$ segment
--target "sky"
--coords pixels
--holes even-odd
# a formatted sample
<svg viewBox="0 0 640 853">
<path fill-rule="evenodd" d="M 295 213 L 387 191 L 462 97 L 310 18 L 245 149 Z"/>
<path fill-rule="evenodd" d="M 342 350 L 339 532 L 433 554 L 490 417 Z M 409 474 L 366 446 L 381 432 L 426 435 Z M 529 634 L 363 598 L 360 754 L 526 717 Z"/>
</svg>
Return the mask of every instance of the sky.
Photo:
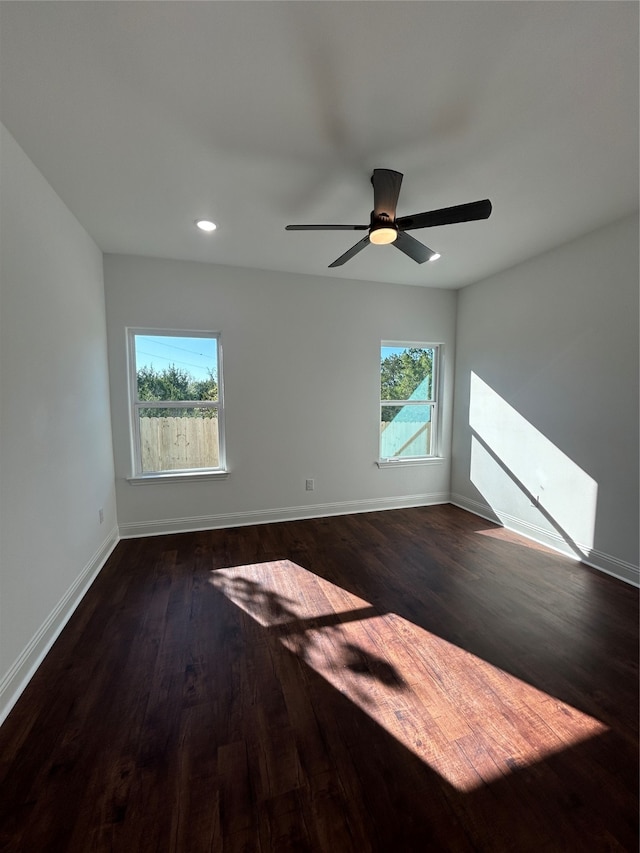
<svg viewBox="0 0 640 853">
<path fill-rule="evenodd" d="M 396 355 L 401 353 L 412 347 L 409 345 L 401 346 L 387 345 L 382 344 L 381 349 L 381 361 L 388 357 L 392 355 Z M 425 347 L 425 349 L 430 349 L 430 347 Z"/>
<path fill-rule="evenodd" d="M 207 378 L 210 367 L 217 378 L 217 351 L 215 338 L 207 337 L 177 337 L 162 335 L 136 335 L 136 371 L 145 366 L 153 367 L 156 371 L 161 371 L 173 364 L 178 368 L 189 373 L 198 380 Z M 400 346 L 382 346 L 381 359 L 403 352 L 407 347 Z"/>
<path fill-rule="evenodd" d="M 161 371 L 173 364 L 178 368 L 187 372 L 197 380 L 208 378 L 208 369 L 212 369 L 217 378 L 217 352 L 216 339 L 209 337 L 177 337 L 161 335 L 136 335 L 136 371 L 145 366 L 151 366 L 157 371 Z"/>
<path fill-rule="evenodd" d="M 381 361 L 390 356 L 402 353 L 405 349 L 405 347 L 393 346 L 387 346 L 383 345 L 381 348 Z"/>
</svg>

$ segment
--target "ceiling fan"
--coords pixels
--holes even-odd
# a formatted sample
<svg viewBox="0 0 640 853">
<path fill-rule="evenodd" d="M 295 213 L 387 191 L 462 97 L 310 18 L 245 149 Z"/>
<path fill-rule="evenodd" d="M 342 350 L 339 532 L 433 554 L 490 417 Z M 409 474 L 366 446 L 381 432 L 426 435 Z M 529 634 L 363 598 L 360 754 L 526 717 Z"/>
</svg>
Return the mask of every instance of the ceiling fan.
<svg viewBox="0 0 640 853">
<path fill-rule="evenodd" d="M 369 225 L 287 225 L 285 230 L 343 230 L 368 231 L 367 235 L 328 266 L 332 268 L 341 265 L 352 258 L 370 243 L 381 245 L 392 243 L 397 248 L 418 263 L 438 258 L 439 254 L 405 232 L 409 230 L 489 218 L 493 207 L 488 199 L 417 214 L 396 218 L 396 208 L 403 175 L 397 171 L 386 169 L 374 169 L 371 179 L 374 191 L 374 208 L 371 213 Z"/>
</svg>

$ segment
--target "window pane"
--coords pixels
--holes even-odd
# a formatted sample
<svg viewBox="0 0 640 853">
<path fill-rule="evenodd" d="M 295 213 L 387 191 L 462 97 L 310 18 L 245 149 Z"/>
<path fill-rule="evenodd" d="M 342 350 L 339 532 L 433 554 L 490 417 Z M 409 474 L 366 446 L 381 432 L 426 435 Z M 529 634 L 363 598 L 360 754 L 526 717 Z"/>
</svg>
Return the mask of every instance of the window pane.
<svg viewBox="0 0 640 853">
<path fill-rule="evenodd" d="M 433 400 L 433 376 L 434 348 L 401 347 L 387 346 L 382 345 L 381 350 L 381 400 Z"/>
<path fill-rule="evenodd" d="M 178 337 L 166 335 L 135 335 L 135 352 L 138 400 L 170 400 L 175 401 L 218 400 L 218 364 L 217 341 L 216 337 Z"/>
<path fill-rule="evenodd" d="M 407 405 L 403 406 L 381 406 L 381 425 L 380 458 L 400 458 L 428 456 L 432 455 L 432 425 L 431 421 L 432 407 L 427 405 Z"/>
<path fill-rule="evenodd" d="M 146 473 L 219 467 L 219 439 L 217 411 L 213 409 L 147 409 L 140 409 L 139 416 L 142 472 Z"/>
</svg>

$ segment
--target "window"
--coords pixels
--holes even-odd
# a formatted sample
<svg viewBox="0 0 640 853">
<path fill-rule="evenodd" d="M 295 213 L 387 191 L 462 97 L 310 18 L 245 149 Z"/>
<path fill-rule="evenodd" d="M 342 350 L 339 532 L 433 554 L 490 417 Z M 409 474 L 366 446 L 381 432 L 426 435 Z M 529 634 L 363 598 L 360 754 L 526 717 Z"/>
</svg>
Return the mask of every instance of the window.
<svg viewBox="0 0 640 853">
<path fill-rule="evenodd" d="M 151 477 L 171 474 L 208 473 L 212 475 L 225 472 L 221 336 L 215 333 L 136 329 L 129 329 L 129 353 L 134 477 Z"/>
<path fill-rule="evenodd" d="M 385 461 L 395 461 L 431 458 L 437 456 L 437 398 L 439 361 L 440 349 L 438 345 L 382 342 L 380 375 L 381 393 L 380 416 L 380 460 Z"/>
</svg>

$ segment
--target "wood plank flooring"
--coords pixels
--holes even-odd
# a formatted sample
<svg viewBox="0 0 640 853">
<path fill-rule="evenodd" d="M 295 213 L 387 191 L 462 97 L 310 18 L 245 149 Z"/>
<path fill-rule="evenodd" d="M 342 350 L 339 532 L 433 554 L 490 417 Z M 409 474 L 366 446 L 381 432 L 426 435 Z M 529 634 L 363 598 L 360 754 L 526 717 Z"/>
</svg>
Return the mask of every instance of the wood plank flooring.
<svg viewBox="0 0 640 853">
<path fill-rule="evenodd" d="M 450 505 L 121 541 L 0 731 L 0 850 L 12 853 L 261 851 L 331 853 L 412 853 L 416 851 L 634 851 L 638 850 L 638 594 L 632 587 L 560 556 Z"/>
</svg>

